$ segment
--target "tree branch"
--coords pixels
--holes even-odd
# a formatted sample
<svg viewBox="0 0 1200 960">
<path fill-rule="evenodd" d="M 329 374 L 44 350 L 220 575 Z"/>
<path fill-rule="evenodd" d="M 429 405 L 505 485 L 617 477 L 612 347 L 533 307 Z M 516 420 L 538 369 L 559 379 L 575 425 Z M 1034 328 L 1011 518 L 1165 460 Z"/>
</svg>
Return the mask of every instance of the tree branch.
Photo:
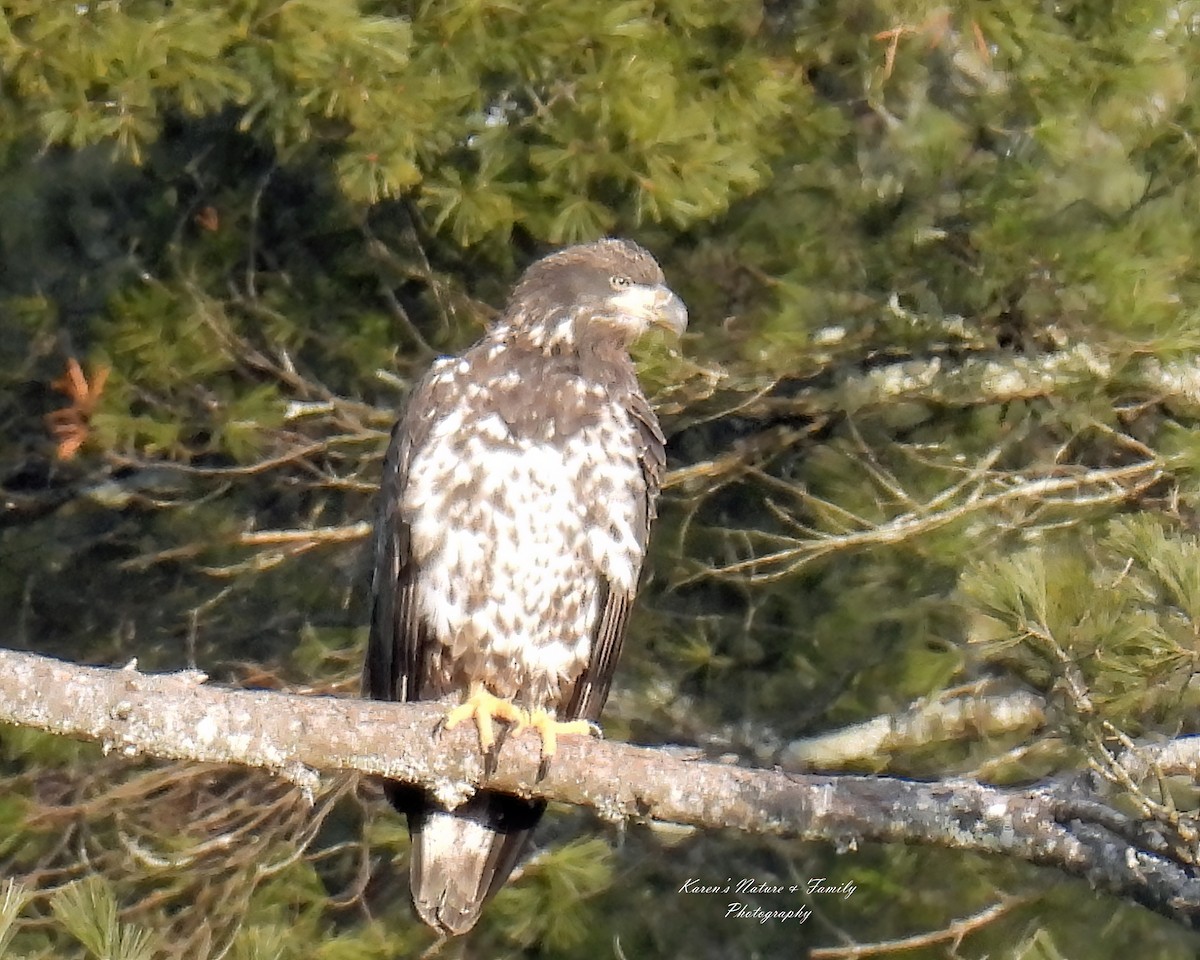
<svg viewBox="0 0 1200 960">
<path fill-rule="evenodd" d="M 204 686 L 202 673 L 147 675 L 136 670 L 83 667 L 22 653 L 0 651 L 0 721 L 96 742 L 126 754 L 240 765 L 268 770 L 315 791 L 321 771 L 355 771 L 423 784 L 450 802 L 469 795 L 471 785 L 485 785 L 524 796 L 537 796 L 592 808 L 604 819 L 649 819 L 830 842 L 849 850 L 864 842 L 913 843 L 1013 857 L 1085 878 L 1100 890 L 1134 900 L 1190 928 L 1200 930 L 1200 880 L 1185 859 L 1173 855 L 1154 824 L 1143 826 L 1104 804 L 1057 787 L 1003 790 L 964 780 L 926 783 L 879 777 L 799 775 L 684 759 L 667 750 L 571 739 L 563 742 L 545 778 L 538 781 L 539 739 L 531 733 L 508 738 L 489 778 L 471 730 L 438 731 L 446 706 L 437 703 L 399 704 L 265 692 L 236 691 Z"/>
<path fill-rule="evenodd" d="M 936 742 L 957 741 L 980 736 L 994 737 L 1037 730 L 1046 723 L 1046 706 L 1043 698 L 1025 690 L 1000 694 L 975 694 L 924 702 L 897 714 L 880 716 L 840 729 L 793 741 L 778 753 L 778 763 L 786 770 L 846 768 L 856 763 L 875 762 L 890 753 L 916 749 Z"/>
</svg>

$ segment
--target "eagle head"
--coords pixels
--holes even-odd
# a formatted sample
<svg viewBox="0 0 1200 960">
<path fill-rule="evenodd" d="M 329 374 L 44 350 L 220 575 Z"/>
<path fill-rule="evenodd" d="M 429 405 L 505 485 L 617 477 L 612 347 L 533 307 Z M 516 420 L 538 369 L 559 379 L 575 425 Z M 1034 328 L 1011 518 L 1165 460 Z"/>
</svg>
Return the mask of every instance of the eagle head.
<svg viewBox="0 0 1200 960">
<path fill-rule="evenodd" d="M 662 270 L 651 254 L 632 241 L 605 239 L 596 242 L 568 247 L 547 256 L 530 266 L 517 284 L 502 321 L 516 335 L 524 337 L 540 349 L 577 348 L 593 343 L 615 340 L 626 346 L 655 324 L 681 335 L 687 324 L 687 310 L 681 299 L 666 285 Z"/>
</svg>

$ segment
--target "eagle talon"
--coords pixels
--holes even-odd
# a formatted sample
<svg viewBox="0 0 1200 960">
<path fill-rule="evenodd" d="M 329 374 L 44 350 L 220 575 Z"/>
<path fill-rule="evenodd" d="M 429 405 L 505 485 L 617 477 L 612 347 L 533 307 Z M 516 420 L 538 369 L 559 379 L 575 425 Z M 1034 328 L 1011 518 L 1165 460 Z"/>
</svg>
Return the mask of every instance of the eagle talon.
<svg viewBox="0 0 1200 960">
<path fill-rule="evenodd" d="M 509 701 L 495 696 L 480 683 L 473 683 L 466 701 L 450 711 L 442 721 L 443 728 L 450 731 L 465 720 L 473 719 L 477 728 L 481 749 L 486 753 L 490 752 L 496 741 L 493 720 L 498 719 L 515 724 L 518 731 L 529 723 L 528 715 Z"/>
<path fill-rule="evenodd" d="M 483 753 L 483 772 L 485 777 L 490 779 L 496 772 L 498 768 L 498 758 L 499 750 L 497 746 L 494 746 Z"/>
</svg>

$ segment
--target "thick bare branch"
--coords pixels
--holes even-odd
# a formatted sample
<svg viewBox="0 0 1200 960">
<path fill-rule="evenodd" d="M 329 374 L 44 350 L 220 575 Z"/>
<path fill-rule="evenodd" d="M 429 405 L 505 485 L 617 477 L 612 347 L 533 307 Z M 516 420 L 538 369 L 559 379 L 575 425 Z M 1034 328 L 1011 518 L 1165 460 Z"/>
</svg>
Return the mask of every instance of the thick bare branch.
<svg viewBox="0 0 1200 960">
<path fill-rule="evenodd" d="M 1049 789 L 1002 790 L 967 781 L 925 783 L 878 777 L 805 776 L 676 758 L 671 751 L 592 741 L 564 741 L 545 779 L 538 780 L 539 740 L 532 734 L 508 738 L 489 778 L 470 731 L 438 732 L 444 706 L 434 703 L 404 705 L 264 692 L 233 691 L 205 686 L 199 673 L 147 675 L 134 670 L 81 667 L 22 653 L 0 651 L 0 721 L 93 741 L 127 754 L 245 765 L 268 770 L 313 789 L 321 771 L 350 770 L 421 783 L 448 800 L 466 796 L 474 784 L 591 807 L 606 819 L 650 819 L 831 842 L 847 850 L 867 841 L 916 843 L 1010 856 L 1086 878 L 1097 888 L 1141 903 L 1193 929 L 1200 929 L 1200 879 L 1155 836 L 1109 806 Z"/>
<path fill-rule="evenodd" d="M 779 764 L 786 769 L 834 769 L 875 761 L 889 753 L 920 748 L 935 742 L 969 739 L 982 735 L 991 737 L 1036 730 L 1045 723 L 1045 702 L 1041 697 L 1029 692 L 963 696 L 922 703 L 902 713 L 878 717 L 848 727 L 792 742 L 779 753 Z"/>
</svg>

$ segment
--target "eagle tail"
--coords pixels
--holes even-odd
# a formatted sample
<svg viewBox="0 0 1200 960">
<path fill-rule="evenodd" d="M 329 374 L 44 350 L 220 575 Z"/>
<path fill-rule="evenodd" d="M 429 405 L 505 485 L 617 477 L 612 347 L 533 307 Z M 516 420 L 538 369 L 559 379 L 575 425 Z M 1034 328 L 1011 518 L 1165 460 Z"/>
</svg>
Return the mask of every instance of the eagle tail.
<svg viewBox="0 0 1200 960">
<path fill-rule="evenodd" d="M 412 841 L 410 887 L 415 909 L 426 923 L 453 936 L 464 933 L 473 928 L 485 903 L 498 890 L 515 867 L 546 804 L 482 790 L 452 812 L 440 807 L 427 798 L 416 810 L 409 808 L 409 824 Z"/>
</svg>

